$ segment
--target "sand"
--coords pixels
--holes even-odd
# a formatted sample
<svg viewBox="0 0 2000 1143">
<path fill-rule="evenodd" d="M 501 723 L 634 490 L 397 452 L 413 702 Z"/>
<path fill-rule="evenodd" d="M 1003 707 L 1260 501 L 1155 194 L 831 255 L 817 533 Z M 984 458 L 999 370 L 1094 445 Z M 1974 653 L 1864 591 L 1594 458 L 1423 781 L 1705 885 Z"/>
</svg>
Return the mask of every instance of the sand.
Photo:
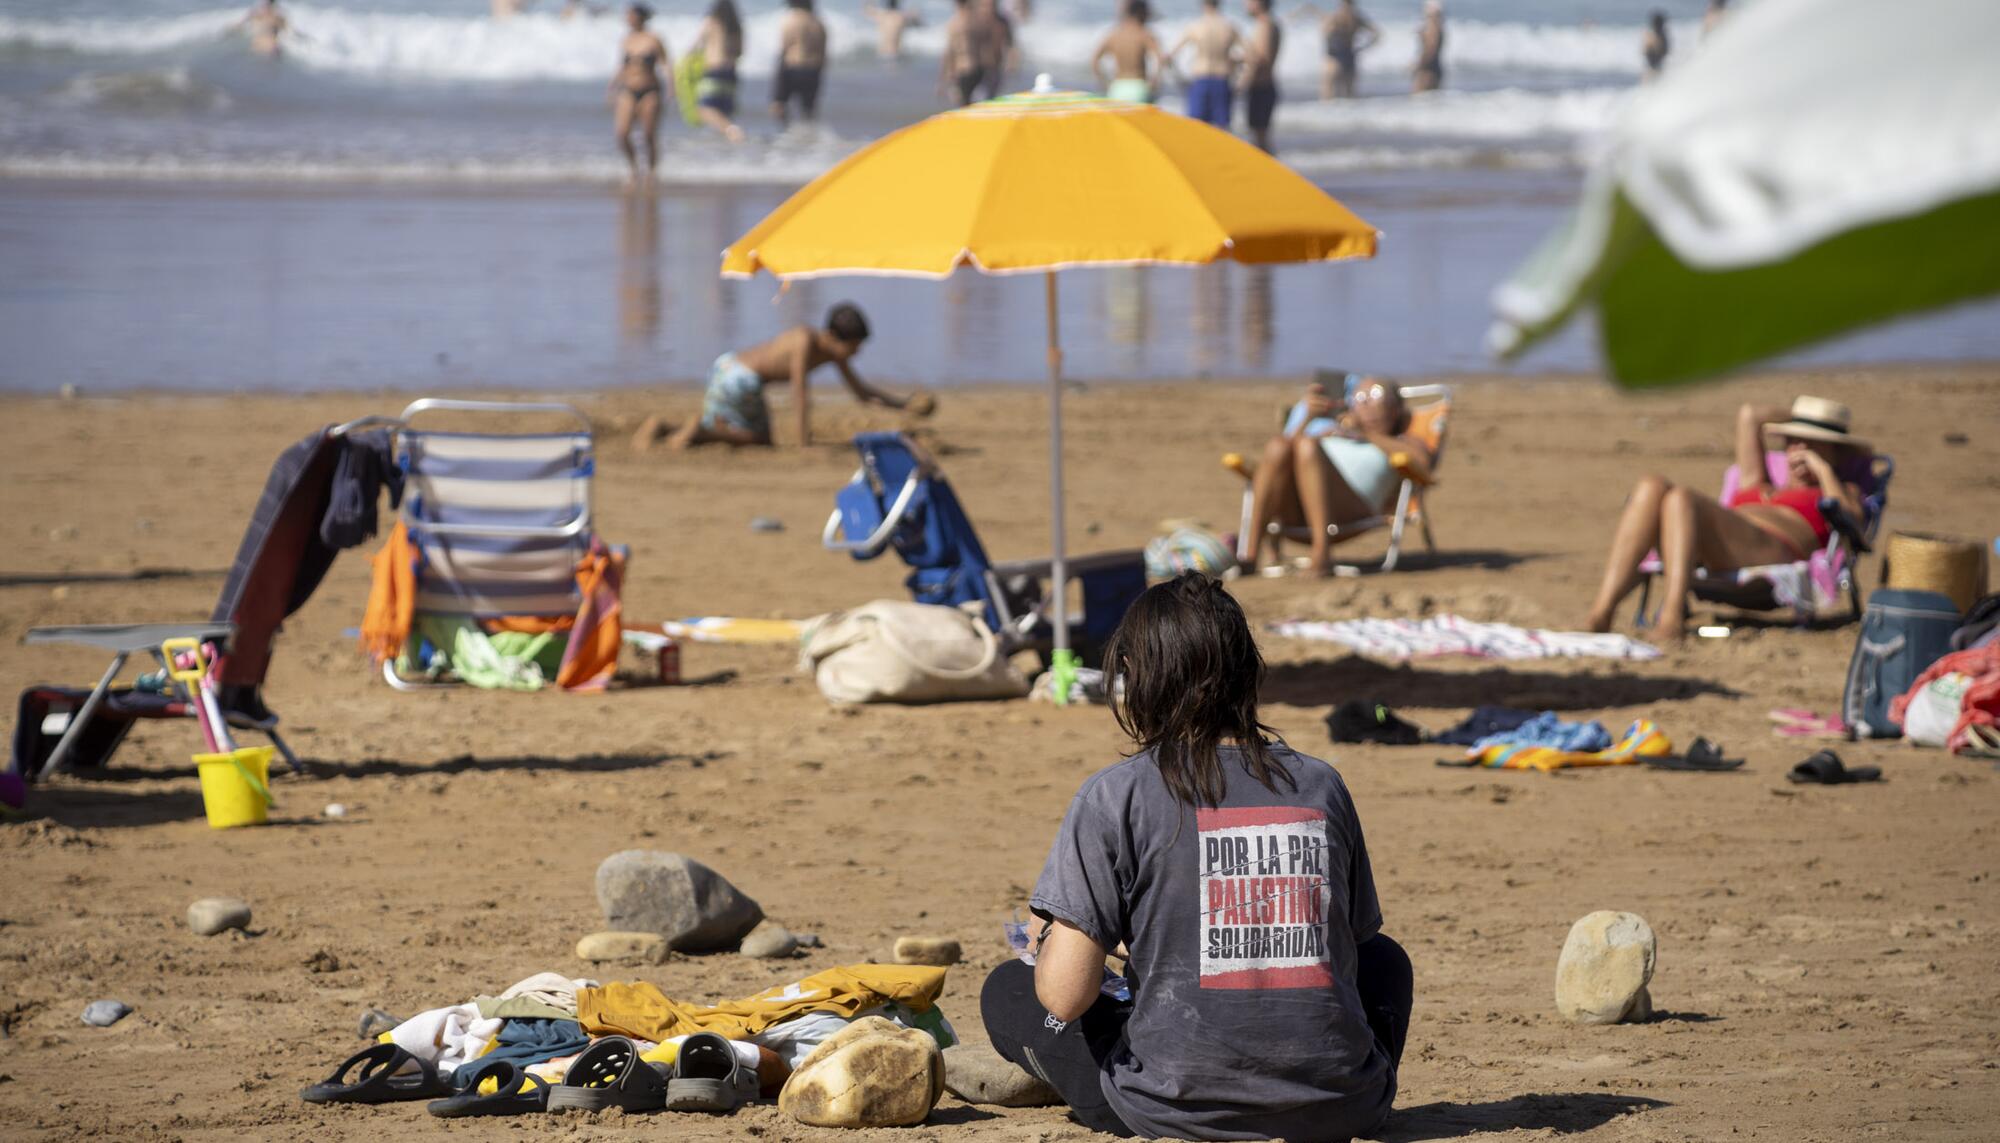
<svg viewBox="0 0 2000 1143">
<path fill-rule="evenodd" d="M 1122 743 L 1106 711 L 1014 703 L 832 710 L 781 648 L 687 648 L 682 671 L 713 685 L 627 689 L 601 696 L 390 692 L 353 649 L 368 568 L 348 554 L 283 636 L 266 691 L 311 774 L 279 780 L 272 827 L 216 833 L 203 824 L 187 724 L 142 726 L 106 774 L 37 788 L 34 821 L 0 826 L 0 1118 L 8 1138 L 349 1139 L 420 1137 L 820 1137 L 762 1106 L 725 1120 L 548 1119 L 453 1128 L 412 1107 L 311 1109 L 296 1094 L 355 1048 L 354 1021 L 370 1005 L 405 1014 L 496 989 L 539 969 L 587 975 L 571 945 L 599 925 L 590 880 L 603 855 L 635 845 L 682 851 L 715 865 L 791 928 L 820 933 L 827 946 L 789 963 L 718 955 L 599 975 L 653 979 L 674 996 L 718 999 L 882 953 L 902 933 L 956 937 L 969 950 L 942 1003 L 965 1038 L 979 1041 L 978 982 L 1004 955 L 999 924 L 1023 906 L 1058 817 L 1082 777 L 1117 758 Z M 1749 624 L 1643 664 L 1377 666 L 1328 646 L 1268 637 L 1267 720 L 1347 776 L 1367 830 L 1388 927 L 1416 960 L 1418 997 L 1390 1139 L 1991 1138 L 1997 1112 L 1993 765 L 1887 743 L 1840 746 L 1849 763 L 1883 765 L 1884 784 L 1830 789 L 1788 786 L 1783 772 L 1809 748 L 1769 735 L 1768 708 L 1835 708 L 1854 629 L 1798 630 Z M 1579 622 L 1621 497 L 1642 470 L 1713 486 L 1736 403 L 1809 391 L 1852 403 L 1859 427 L 1900 460 L 1890 526 L 1990 536 L 2000 513 L 2000 367 L 1768 377 L 1658 396 L 1625 396 L 1586 380 L 1467 381 L 1434 507 L 1441 557 L 1377 579 L 1244 579 L 1232 587 L 1255 620 L 1439 613 L 1554 627 Z M 396 395 L 8 400 L 0 600 L 0 677 L 7 686 L 95 677 L 100 657 L 19 644 L 31 624 L 205 617 L 272 456 L 313 425 L 401 406 Z M 691 393 L 621 391 L 584 402 L 601 426 L 601 532 L 633 548 L 626 614 L 800 616 L 900 593 L 901 568 L 823 553 L 815 536 L 852 453 L 834 444 L 778 453 L 633 451 L 625 437 L 650 410 L 687 411 Z M 1240 485 L 1214 458 L 1262 439 L 1289 385 L 1092 385 L 1070 399 L 1073 545 L 1079 550 L 1140 544 L 1169 516 L 1233 525 Z M 1435 768 L 1436 748 L 1329 747 L 1320 719 L 1345 698 L 1376 698 L 1435 730 L 1481 701 L 1547 707 L 1622 724 L 1644 714 L 1681 742 L 1705 733 L 1750 759 L 1744 773 L 1472 773 Z M 997 559 L 1044 551 L 1044 398 L 1029 388 L 947 391 L 932 425 L 955 483 Z M 1603 907 L 1640 912 L 1660 935 L 1653 1023 L 1583 1030 L 1553 1012 L 1554 960 L 1572 920 Z M 947 1098 L 928 1127 L 881 1138 L 1085 1138 L 1059 1111 L 972 1108 Z M 189 901 L 239 895 L 255 905 L 253 933 L 199 939 L 181 921 Z M 821 403 L 823 440 L 895 421 L 829 397 Z M 112 1029 L 85 1028 L 77 1014 L 99 996 L 137 1009 Z M 782 519 L 783 533 L 752 532 L 758 515 Z"/>
</svg>

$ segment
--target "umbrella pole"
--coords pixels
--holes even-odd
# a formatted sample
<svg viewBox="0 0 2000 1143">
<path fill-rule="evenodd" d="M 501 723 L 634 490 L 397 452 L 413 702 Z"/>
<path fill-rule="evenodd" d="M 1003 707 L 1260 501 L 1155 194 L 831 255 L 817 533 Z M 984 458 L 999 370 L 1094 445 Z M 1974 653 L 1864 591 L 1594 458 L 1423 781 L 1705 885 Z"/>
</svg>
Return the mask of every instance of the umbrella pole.
<svg viewBox="0 0 2000 1143">
<path fill-rule="evenodd" d="M 1048 339 L 1048 363 L 1050 383 L 1051 567 L 1053 646 L 1051 665 L 1054 702 L 1066 705 L 1080 664 L 1069 644 L 1065 544 L 1064 482 L 1063 478 L 1062 357 L 1060 345 L 1056 270 L 1050 269 L 1045 278 Z"/>
</svg>

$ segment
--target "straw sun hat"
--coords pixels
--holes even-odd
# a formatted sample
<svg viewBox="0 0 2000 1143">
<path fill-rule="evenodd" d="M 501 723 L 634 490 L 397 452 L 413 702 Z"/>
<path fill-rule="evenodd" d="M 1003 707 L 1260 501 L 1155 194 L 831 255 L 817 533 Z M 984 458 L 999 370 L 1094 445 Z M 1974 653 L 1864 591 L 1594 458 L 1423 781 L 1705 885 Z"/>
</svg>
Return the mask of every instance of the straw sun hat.
<svg viewBox="0 0 2000 1143">
<path fill-rule="evenodd" d="M 1847 406 L 1818 397 L 1800 396 L 1792 403 L 1789 420 L 1766 426 L 1766 432 L 1773 437 L 1822 441 L 1865 449 L 1869 443 L 1849 433 L 1851 413 Z"/>
</svg>

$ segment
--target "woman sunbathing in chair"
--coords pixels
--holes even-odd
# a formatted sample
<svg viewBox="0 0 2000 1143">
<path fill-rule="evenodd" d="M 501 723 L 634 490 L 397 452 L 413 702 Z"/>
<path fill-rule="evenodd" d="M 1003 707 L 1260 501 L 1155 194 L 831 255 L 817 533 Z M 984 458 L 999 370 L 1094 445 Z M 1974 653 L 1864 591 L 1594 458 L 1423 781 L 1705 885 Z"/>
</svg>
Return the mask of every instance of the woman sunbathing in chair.
<svg viewBox="0 0 2000 1143">
<path fill-rule="evenodd" d="M 1829 539 L 1831 528 L 1819 505 L 1828 497 L 1856 520 L 1862 515 L 1860 490 L 1838 474 L 1854 456 L 1867 454 L 1868 443 L 1849 434 L 1850 412 L 1844 405 L 1814 397 L 1800 397 L 1789 407 L 1744 405 L 1739 411 L 1735 443 L 1735 463 L 1740 483 L 1726 503 L 1654 475 L 1643 476 L 1630 496 L 1613 539 L 1604 577 L 1588 618 L 1590 631 L 1609 631 L 1616 607 L 1640 583 L 1640 566 L 1652 549 L 1661 552 L 1665 592 L 1655 632 L 1661 640 L 1676 641 L 1683 635 L 1692 576 L 1698 566 L 1713 573 L 1803 560 Z M 1782 443 L 1786 466 L 1782 483 L 1771 484 L 1763 446 L 1767 435 Z"/>
<path fill-rule="evenodd" d="M 1251 529 L 1238 543 L 1246 570 L 1254 570 L 1261 560 L 1273 521 L 1286 526 L 1306 525 L 1311 533 L 1310 572 L 1321 575 L 1329 573 L 1335 528 L 1383 514 L 1400 486 L 1401 476 L 1392 458 L 1400 455 L 1406 468 L 1421 480 L 1427 477 L 1434 459 L 1427 444 L 1409 435 L 1411 416 L 1398 388 L 1371 376 L 1356 381 L 1337 419 L 1330 419 L 1338 408 L 1321 384 L 1308 385 L 1304 398 L 1282 432 L 1269 441 L 1254 475 Z"/>
</svg>

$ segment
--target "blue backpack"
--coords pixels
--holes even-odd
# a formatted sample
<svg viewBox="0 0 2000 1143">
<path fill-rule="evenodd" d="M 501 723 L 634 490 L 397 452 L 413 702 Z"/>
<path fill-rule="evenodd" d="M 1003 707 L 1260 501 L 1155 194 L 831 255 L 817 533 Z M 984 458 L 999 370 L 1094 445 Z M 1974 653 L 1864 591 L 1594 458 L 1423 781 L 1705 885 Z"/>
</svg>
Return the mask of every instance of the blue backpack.
<svg viewBox="0 0 2000 1143">
<path fill-rule="evenodd" d="M 1846 679 L 1842 714 L 1853 738 L 1901 738 L 1902 728 L 1889 718 L 1890 702 L 1909 688 L 1926 668 L 1951 650 L 1951 636 L 1963 620 L 1951 598 L 1932 591 L 1901 589 L 1878 589 L 1869 595 Z"/>
</svg>

